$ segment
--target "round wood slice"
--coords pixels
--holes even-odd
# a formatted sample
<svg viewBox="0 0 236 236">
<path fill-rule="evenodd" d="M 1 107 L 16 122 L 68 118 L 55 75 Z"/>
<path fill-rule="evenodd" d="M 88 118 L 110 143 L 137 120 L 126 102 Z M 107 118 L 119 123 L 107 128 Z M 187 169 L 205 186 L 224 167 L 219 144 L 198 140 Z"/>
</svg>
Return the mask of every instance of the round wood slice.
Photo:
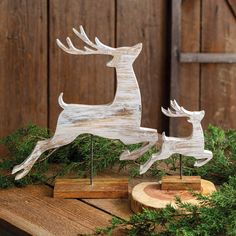
<svg viewBox="0 0 236 236">
<path fill-rule="evenodd" d="M 193 197 L 191 193 L 187 190 L 161 190 L 161 182 L 144 182 L 135 186 L 132 191 L 131 198 L 131 209 L 135 212 L 141 212 L 143 208 L 156 209 L 158 209 L 165 208 L 167 204 L 171 204 L 171 205 L 176 207 L 175 200 L 175 196 L 179 196 L 182 200 L 182 201 L 194 204 L 198 204 L 198 202 L 195 197 Z M 201 182 L 201 188 L 202 186 L 201 194 L 205 195 L 209 195 L 213 192 L 217 190 L 216 189 L 213 183 L 209 181 L 202 179 Z"/>
</svg>

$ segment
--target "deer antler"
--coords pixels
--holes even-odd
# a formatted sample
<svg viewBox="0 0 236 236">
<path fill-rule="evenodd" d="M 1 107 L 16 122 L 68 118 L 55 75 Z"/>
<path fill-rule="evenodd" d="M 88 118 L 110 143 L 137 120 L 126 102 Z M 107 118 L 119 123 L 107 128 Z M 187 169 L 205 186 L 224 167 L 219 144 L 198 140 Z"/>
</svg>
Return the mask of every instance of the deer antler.
<svg viewBox="0 0 236 236">
<path fill-rule="evenodd" d="M 187 110 L 182 107 L 180 107 L 176 101 L 177 100 L 171 100 L 170 102 L 171 104 L 171 108 L 174 110 L 172 110 L 168 108 L 167 110 L 162 107 L 161 108 L 162 112 L 167 116 L 172 117 L 190 117 L 192 114 L 193 113 Z"/>
<path fill-rule="evenodd" d="M 77 36 L 88 45 L 92 48 L 90 48 L 86 46 L 84 46 L 84 50 L 78 49 L 74 46 L 70 38 L 68 36 L 66 39 L 68 46 L 68 47 L 63 44 L 58 38 L 56 41 L 58 46 L 63 50 L 68 53 L 78 55 L 78 54 L 82 55 L 95 54 L 105 54 L 112 55 L 115 50 L 115 48 L 110 47 L 104 44 L 96 37 L 95 38 L 95 43 L 94 43 L 89 39 L 84 30 L 82 26 L 80 26 L 80 32 L 73 28 L 73 31 L 76 35 Z"/>
</svg>

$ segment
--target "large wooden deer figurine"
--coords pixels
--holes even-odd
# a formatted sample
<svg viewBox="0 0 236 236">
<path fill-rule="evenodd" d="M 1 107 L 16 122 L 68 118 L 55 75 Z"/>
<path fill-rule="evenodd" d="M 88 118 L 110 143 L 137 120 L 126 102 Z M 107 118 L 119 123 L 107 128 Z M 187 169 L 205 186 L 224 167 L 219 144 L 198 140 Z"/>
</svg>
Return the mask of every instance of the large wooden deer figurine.
<svg viewBox="0 0 236 236">
<path fill-rule="evenodd" d="M 118 139 L 127 144 L 145 142 L 146 145 L 132 152 L 126 151 L 122 153 L 120 159 L 135 159 L 145 153 L 151 147 L 156 144 L 158 137 L 157 130 L 153 129 L 140 127 L 141 123 L 141 99 L 140 92 L 136 77 L 134 73 L 132 64 L 140 53 L 143 45 L 140 43 L 132 47 L 125 47 L 115 48 L 107 46 L 100 42 L 98 38 L 95 38 L 95 43 L 89 40 L 81 25 L 79 32 L 73 28 L 73 32 L 90 47 L 85 46 L 83 50 L 75 48 L 69 37 L 67 40 L 68 47 L 64 46 L 57 38 L 57 44 L 61 49 L 70 54 L 79 55 L 83 55 L 100 54 L 109 55 L 113 57 L 111 61 L 106 65 L 109 67 L 115 67 L 117 76 L 117 89 L 114 100 L 111 104 L 103 105 L 93 105 L 67 104 L 62 100 L 63 93 L 59 97 L 59 103 L 63 110 L 59 116 L 55 133 L 51 139 L 39 141 L 31 154 L 23 163 L 14 167 L 12 172 L 13 174 L 19 172 L 14 179 L 21 179 L 29 172 L 34 164 L 42 153 L 50 149 L 57 148 L 70 143 L 78 136 L 84 133 L 88 133 L 111 139 Z"/>
<path fill-rule="evenodd" d="M 164 132 L 162 135 L 163 143 L 161 148 L 159 152 L 155 154 L 153 154 L 151 158 L 143 165 L 141 165 L 140 170 L 140 174 L 145 173 L 152 165 L 156 161 L 165 159 L 169 158 L 173 154 L 177 154 L 175 153 L 182 154 L 188 156 L 192 156 L 197 159 L 194 166 L 199 167 L 205 164 L 212 159 L 212 152 L 204 149 L 204 134 L 202 129 L 201 122 L 206 112 L 202 111 L 193 111 L 195 112 L 188 111 L 182 107 L 179 106 L 175 100 L 171 102 L 171 106 L 173 110 L 161 108 L 163 113 L 167 116 L 172 117 L 188 117 L 188 122 L 192 123 L 193 130 L 191 136 L 184 138 L 166 137 Z"/>
</svg>

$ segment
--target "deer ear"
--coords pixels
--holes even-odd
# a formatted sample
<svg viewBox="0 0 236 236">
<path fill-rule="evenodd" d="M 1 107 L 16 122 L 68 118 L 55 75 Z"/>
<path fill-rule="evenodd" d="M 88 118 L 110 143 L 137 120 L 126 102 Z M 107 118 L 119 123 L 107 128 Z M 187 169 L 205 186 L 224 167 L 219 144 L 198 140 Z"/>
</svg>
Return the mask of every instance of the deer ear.
<svg viewBox="0 0 236 236">
<path fill-rule="evenodd" d="M 140 49 L 141 51 L 142 47 L 142 43 L 139 43 L 134 46 L 133 47 L 133 48 L 138 49 Z"/>
<path fill-rule="evenodd" d="M 136 45 L 132 47 L 132 51 L 139 54 L 141 52 L 142 48 L 142 43 L 140 43 L 136 44 Z"/>
</svg>

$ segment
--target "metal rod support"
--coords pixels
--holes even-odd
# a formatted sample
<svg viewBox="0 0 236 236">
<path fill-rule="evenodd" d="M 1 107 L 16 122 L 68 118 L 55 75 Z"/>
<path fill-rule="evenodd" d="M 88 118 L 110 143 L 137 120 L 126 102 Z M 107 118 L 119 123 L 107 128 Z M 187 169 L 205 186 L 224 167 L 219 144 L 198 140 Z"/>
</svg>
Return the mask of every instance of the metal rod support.
<svg viewBox="0 0 236 236">
<path fill-rule="evenodd" d="M 182 159 L 182 155 L 180 154 L 179 160 L 180 164 L 180 179 L 182 179 L 183 171 Z"/>
<path fill-rule="evenodd" d="M 90 154 L 91 156 L 90 171 L 90 185 L 93 186 L 93 164 L 94 154 L 93 139 L 93 135 L 91 134 L 90 142 L 91 144 Z"/>
</svg>

